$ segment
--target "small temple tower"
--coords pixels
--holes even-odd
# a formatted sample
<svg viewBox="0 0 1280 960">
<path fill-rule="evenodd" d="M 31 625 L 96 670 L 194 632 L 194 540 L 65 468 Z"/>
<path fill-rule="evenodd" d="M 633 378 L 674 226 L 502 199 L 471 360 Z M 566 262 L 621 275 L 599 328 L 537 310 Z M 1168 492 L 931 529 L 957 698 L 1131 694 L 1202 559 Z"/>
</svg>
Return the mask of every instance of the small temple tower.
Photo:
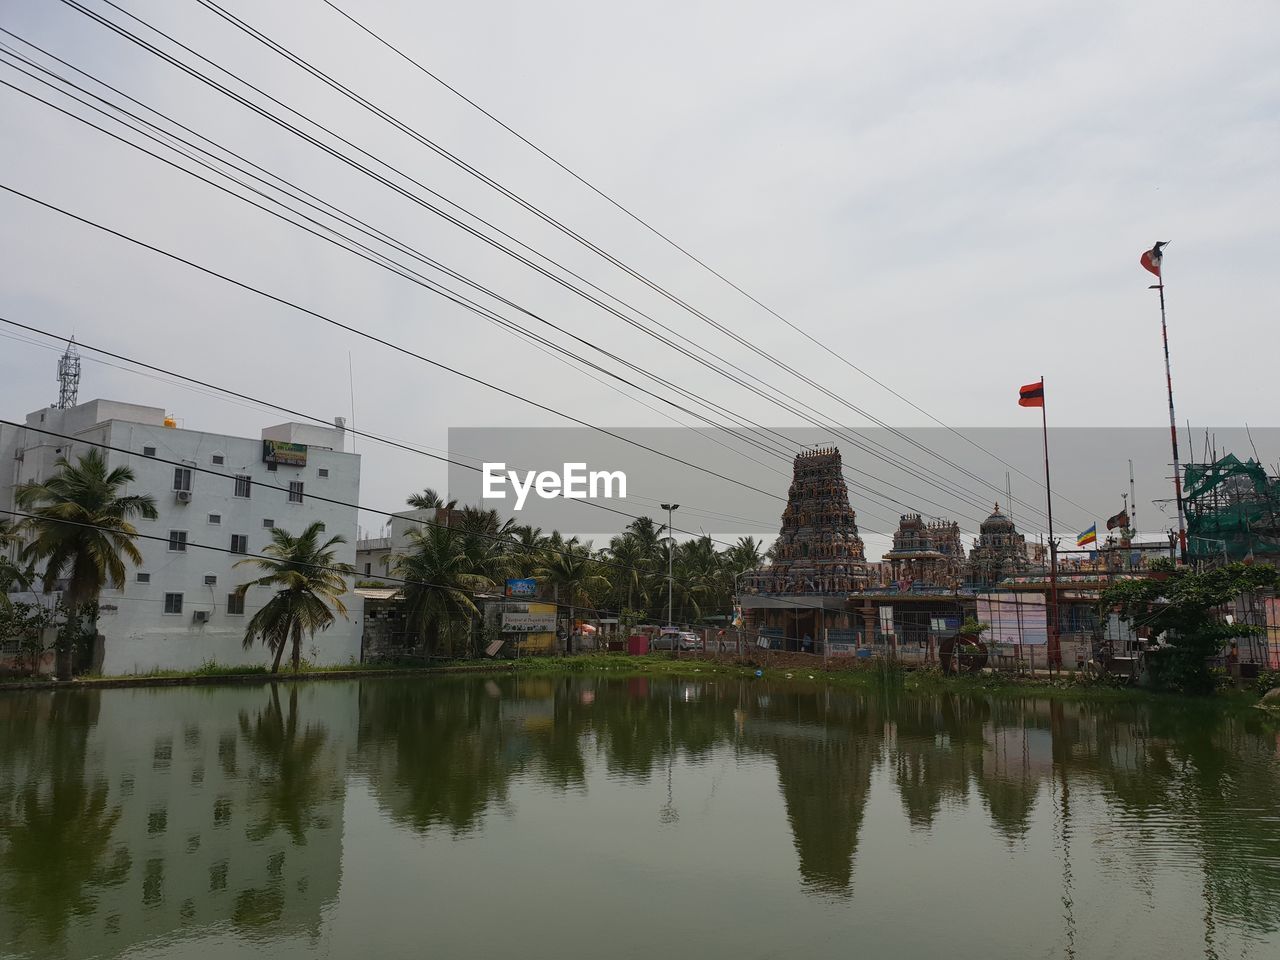
<svg viewBox="0 0 1280 960">
<path fill-rule="evenodd" d="M 899 527 L 894 535 L 892 549 L 886 552 L 883 559 L 889 564 L 891 579 L 896 582 L 921 583 L 951 589 L 956 587 L 964 580 L 965 556 L 958 523 L 939 520 L 926 523 L 919 514 L 901 515 Z"/>
<path fill-rule="evenodd" d="M 834 448 L 822 448 L 797 455 L 779 536 L 773 548 L 773 562 L 756 582 L 759 590 L 772 593 L 845 594 L 865 586 L 867 576 L 864 546 L 858 530 L 855 513 L 850 504 L 839 451 Z"/>
<path fill-rule="evenodd" d="M 1022 575 L 1028 571 L 1029 563 L 1025 537 L 1017 531 L 1013 521 L 1000 511 L 997 502 L 993 512 L 980 526 L 980 533 L 969 556 L 969 579 L 977 587 L 993 586 L 1006 577 Z"/>
</svg>

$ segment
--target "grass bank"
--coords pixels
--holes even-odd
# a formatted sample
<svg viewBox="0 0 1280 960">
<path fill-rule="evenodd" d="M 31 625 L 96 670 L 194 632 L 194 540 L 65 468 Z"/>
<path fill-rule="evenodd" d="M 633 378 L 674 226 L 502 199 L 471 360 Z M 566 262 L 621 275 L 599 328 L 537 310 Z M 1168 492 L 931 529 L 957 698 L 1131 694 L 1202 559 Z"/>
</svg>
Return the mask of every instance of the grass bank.
<svg viewBox="0 0 1280 960">
<path fill-rule="evenodd" d="M 296 674 L 286 668 L 274 676 L 265 665 L 223 665 L 210 662 L 190 671 L 163 671 L 113 676 L 84 676 L 63 685 L 48 678 L 0 680 L 0 690 L 227 684 L 257 684 L 314 680 L 426 676 L 477 673 L 496 675 L 549 676 L 600 674 L 609 676 L 699 679 L 729 678 L 824 685 L 844 689 L 944 692 L 1013 698 L 1030 697 L 1070 700 L 1187 702 L 1253 707 L 1261 696 L 1257 690 L 1222 689 L 1212 696 L 1195 698 L 1120 685 L 1115 679 L 1064 673 L 1056 676 L 991 673 L 951 676 L 932 669 L 908 669 L 882 661 L 843 661 L 824 669 L 820 663 L 774 665 L 751 657 L 708 659 L 685 656 L 674 660 L 668 655 L 585 654 L 572 657 L 540 657 L 514 661 L 455 661 L 429 665 L 349 664 L 304 667 Z"/>
<path fill-rule="evenodd" d="M 495 673 L 542 676 L 598 673 L 620 677 L 665 677 L 689 679 L 732 678 L 801 684 L 820 684 L 837 688 L 867 691 L 889 689 L 932 693 L 945 692 L 1014 698 L 1033 697 L 1066 700 L 1184 702 L 1191 704 L 1217 703 L 1230 706 L 1253 707 L 1261 696 L 1254 690 L 1223 689 L 1209 697 L 1189 697 L 1174 693 L 1153 691 L 1119 683 L 1114 677 L 1092 678 L 1083 674 L 1037 675 L 1016 675 L 992 672 L 975 675 L 947 675 L 936 669 L 908 669 L 881 661 L 843 662 L 823 670 L 821 664 L 773 666 L 750 657 L 739 659 L 673 659 L 668 655 L 630 656 L 618 654 L 590 654 L 567 658 L 535 658 L 489 665 Z"/>
</svg>

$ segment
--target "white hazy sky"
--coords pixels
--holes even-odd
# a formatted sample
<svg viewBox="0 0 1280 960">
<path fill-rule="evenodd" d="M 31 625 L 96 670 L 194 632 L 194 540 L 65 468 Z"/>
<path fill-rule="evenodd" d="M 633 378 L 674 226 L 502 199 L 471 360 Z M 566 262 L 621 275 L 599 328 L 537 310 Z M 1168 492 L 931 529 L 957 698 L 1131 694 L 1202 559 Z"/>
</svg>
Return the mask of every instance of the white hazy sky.
<svg viewBox="0 0 1280 960">
<path fill-rule="evenodd" d="M 1273 2 L 942 2 L 470 3 L 338 0 L 350 12 L 844 357 L 952 426 L 1030 425 L 1014 401 L 1018 385 L 1044 375 L 1058 425 L 1161 425 L 1166 419 L 1157 306 L 1137 256 L 1156 239 L 1172 241 L 1165 259 L 1179 419 L 1201 425 L 1272 424 L 1276 346 L 1274 292 L 1280 209 L 1280 6 Z M 424 446 L 445 448 L 448 427 L 557 425 L 563 421 L 0 192 L 0 315 L 320 416 L 351 415 L 350 362 L 356 427 Z M 283 223 L 16 92 L 0 86 L 0 181 L 596 424 L 669 426 L 670 421 L 422 288 Z M 562 326 L 703 397 L 768 425 L 793 425 L 797 418 L 695 364 L 204 86 L 57 0 L 0 0 L 1 25 Z M 354 28 L 320 0 L 224 1 L 225 7 L 712 317 L 854 404 L 895 425 L 928 425 L 924 415 L 807 342 Z M 787 391 L 840 423 L 866 423 L 850 409 L 777 369 L 545 225 L 190 0 L 120 0 L 120 5 L 454 201 L 747 372 L 748 380 Z M 163 406 L 191 428 L 251 435 L 280 417 L 86 359 L 81 398 L 106 397 Z M 55 351 L 12 339 L 0 339 L 0 404 L 12 419 L 56 399 Z M 442 464 L 364 442 L 364 503 L 396 510 L 409 490 L 446 484 Z M 59 99 L 6 65 L 0 80 Z M 83 4 L 145 35 L 146 31 L 100 0 Z M 1123 451 L 1098 450 L 1099 460 L 1122 471 Z"/>
</svg>

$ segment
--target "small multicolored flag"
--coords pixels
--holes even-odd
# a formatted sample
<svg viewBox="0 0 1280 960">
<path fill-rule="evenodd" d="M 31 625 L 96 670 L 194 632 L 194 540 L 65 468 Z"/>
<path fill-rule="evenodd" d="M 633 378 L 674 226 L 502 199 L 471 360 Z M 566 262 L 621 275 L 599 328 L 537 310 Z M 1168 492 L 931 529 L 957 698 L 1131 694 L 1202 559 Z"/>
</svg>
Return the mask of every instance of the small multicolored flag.
<svg viewBox="0 0 1280 960">
<path fill-rule="evenodd" d="M 1149 250 L 1144 252 L 1140 259 L 1141 265 L 1147 270 L 1159 278 L 1161 277 L 1162 251 L 1163 246 L 1167 245 L 1167 242 L 1158 242 Z"/>
<path fill-rule="evenodd" d="M 1018 402 L 1020 406 L 1029 407 L 1044 407 L 1044 389 L 1043 380 L 1035 383 L 1029 384 L 1021 387 Z"/>
<path fill-rule="evenodd" d="M 1108 519 L 1106 523 L 1106 529 L 1111 530 L 1117 528 L 1127 528 L 1129 525 L 1129 517 L 1126 509 Z"/>
<path fill-rule="evenodd" d="M 1096 522 L 1086 530 L 1078 534 L 1077 539 L 1077 546 L 1081 547 L 1097 542 Z"/>
</svg>

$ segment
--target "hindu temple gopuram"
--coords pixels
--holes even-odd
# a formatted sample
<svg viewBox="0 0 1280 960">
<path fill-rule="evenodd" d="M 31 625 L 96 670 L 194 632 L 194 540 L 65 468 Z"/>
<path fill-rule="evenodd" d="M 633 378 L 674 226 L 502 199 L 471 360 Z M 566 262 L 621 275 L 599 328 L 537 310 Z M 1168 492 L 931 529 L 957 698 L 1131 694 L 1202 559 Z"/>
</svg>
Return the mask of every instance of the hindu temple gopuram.
<svg viewBox="0 0 1280 960">
<path fill-rule="evenodd" d="M 864 588 L 868 580 L 864 546 L 850 502 L 839 449 L 822 448 L 797 455 L 772 563 L 750 577 L 742 604 L 745 615 L 764 633 L 776 632 L 792 638 L 817 637 L 826 629 L 844 631 L 850 627 L 845 601 L 849 593 Z"/>
<path fill-rule="evenodd" d="M 850 505 L 839 450 L 832 448 L 824 448 L 795 457 L 793 477 L 771 565 L 757 581 L 757 588 L 770 593 L 799 593 L 846 594 L 866 583 L 866 563 L 863 542 L 859 534 L 855 512 Z"/>
</svg>

